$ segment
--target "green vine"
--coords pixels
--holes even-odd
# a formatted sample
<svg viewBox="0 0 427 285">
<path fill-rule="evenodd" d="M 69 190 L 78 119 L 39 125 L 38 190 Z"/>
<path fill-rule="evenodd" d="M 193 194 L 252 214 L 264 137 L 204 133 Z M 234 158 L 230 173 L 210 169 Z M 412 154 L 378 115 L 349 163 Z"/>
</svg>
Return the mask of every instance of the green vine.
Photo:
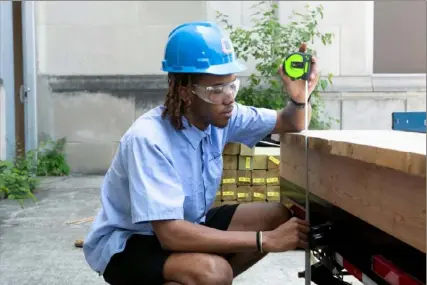
<svg viewBox="0 0 427 285">
<path fill-rule="evenodd" d="M 261 1 L 251 6 L 254 11 L 251 20 L 253 24 L 253 28 L 245 28 L 234 26 L 227 21 L 229 16 L 217 11 L 217 18 L 226 28 L 234 45 L 237 57 L 247 62 L 251 57 L 256 60 L 255 72 L 250 75 L 248 85 L 241 88 L 236 98 L 237 102 L 247 105 L 269 108 L 277 110 L 284 108 L 287 104 L 289 95 L 283 92 L 280 78 L 277 71 L 280 65 L 289 54 L 298 50 L 301 43 L 314 43 L 315 39 L 320 39 L 324 45 L 332 43 L 333 33 L 321 33 L 318 28 L 319 21 L 323 19 L 323 5 L 312 8 L 308 5 L 304 6 L 306 10 L 303 14 L 294 11 L 288 24 L 281 24 L 278 15 L 278 4 L 272 4 L 268 1 Z M 332 81 L 332 74 L 328 74 L 328 79 L 320 79 L 312 95 L 312 118 L 309 129 L 329 129 L 333 119 L 323 112 L 324 103 L 320 95 L 320 89 L 325 90 Z M 316 51 L 308 45 L 307 52 L 316 55 Z"/>
<path fill-rule="evenodd" d="M 28 199 L 32 199 L 36 202 L 36 198 L 33 193 L 39 183 L 37 177 L 44 176 L 58 176 L 69 175 L 70 169 L 65 158 L 64 147 L 66 140 L 63 138 L 55 141 L 49 137 L 46 141 L 40 142 L 39 147 L 35 150 L 31 150 L 22 155 L 18 155 L 13 162 L 5 161 L 0 161 L 0 191 L 7 199 L 17 200 L 23 208 L 23 200 Z"/>
</svg>

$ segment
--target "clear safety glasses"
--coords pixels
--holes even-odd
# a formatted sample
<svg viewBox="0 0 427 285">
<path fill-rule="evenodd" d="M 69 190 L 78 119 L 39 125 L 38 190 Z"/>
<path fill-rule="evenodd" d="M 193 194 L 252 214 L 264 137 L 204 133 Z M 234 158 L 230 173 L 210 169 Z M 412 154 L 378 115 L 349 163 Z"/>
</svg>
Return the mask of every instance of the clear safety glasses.
<svg viewBox="0 0 427 285">
<path fill-rule="evenodd" d="M 235 98 L 239 90 L 240 84 L 240 79 L 235 79 L 234 81 L 225 84 L 212 86 L 205 86 L 193 84 L 195 88 L 192 92 L 200 98 L 205 101 L 212 104 L 223 104 L 224 100 L 228 97 Z"/>
</svg>

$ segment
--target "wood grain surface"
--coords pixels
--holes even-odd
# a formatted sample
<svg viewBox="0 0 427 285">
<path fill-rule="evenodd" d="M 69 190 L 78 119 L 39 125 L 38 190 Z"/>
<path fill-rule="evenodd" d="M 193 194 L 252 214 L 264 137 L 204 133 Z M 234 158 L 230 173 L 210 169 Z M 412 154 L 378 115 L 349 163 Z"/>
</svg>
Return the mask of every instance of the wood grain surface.
<svg viewBox="0 0 427 285">
<path fill-rule="evenodd" d="M 371 224 L 421 251 L 426 253 L 426 190 L 425 167 L 425 134 L 400 133 L 377 131 L 340 131 L 316 131 L 307 133 L 309 137 L 309 175 L 308 188 L 310 192 Z M 306 189 L 306 166 L 304 144 L 305 134 L 287 134 L 282 137 L 281 144 L 280 176 Z"/>
<path fill-rule="evenodd" d="M 426 177 L 426 133 L 412 133 L 399 131 L 375 130 L 328 130 L 326 131 L 310 131 L 298 133 L 292 133 L 286 134 L 281 137 L 281 145 L 292 145 L 304 148 L 305 144 L 305 137 L 308 136 L 308 147 L 328 154 L 342 156 L 390 168 L 408 173 L 417 176 Z"/>
</svg>

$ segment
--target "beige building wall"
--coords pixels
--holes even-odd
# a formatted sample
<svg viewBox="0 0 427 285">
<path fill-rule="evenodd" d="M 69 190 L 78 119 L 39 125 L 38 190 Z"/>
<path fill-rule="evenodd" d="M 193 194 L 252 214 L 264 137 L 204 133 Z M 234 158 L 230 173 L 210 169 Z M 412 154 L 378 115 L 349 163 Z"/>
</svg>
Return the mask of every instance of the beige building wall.
<svg viewBox="0 0 427 285">
<path fill-rule="evenodd" d="M 127 75 L 156 74 L 162 74 L 160 68 L 163 51 L 169 32 L 177 25 L 185 21 L 202 20 L 206 18 L 206 3 L 202 1 L 39 1 L 37 5 L 37 24 L 39 64 L 39 70 L 41 74 L 67 75 L 112 75 L 123 74 Z"/>
<path fill-rule="evenodd" d="M 39 70 L 41 74 L 69 75 L 144 74 L 150 75 L 161 74 L 160 65 L 168 33 L 177 25 L 185 21 L 202 20 L 216 20 L 215 13 L 220 11 L 229 15 L 232 23 L 241 26 L 250 26 L 250 7 L 255 3 L 247 1 L 94 1 L 39 1 L 36 6 L 38 57 Z M 419 26 L 410 31 L 419 33 L 425 30 L 425 13 L 420 2 L 412 4 L 397 0 L 392 3 L 381 2 L 374 5 L 374 1 L 278 1 L 280 9 L 279 13 L 283 23 L 289 22 L 288 16 L 294 11 L 302 11 L 305 4 L 315 6 L 320 4 L 324 6 L 324 18 L 318 25 L 323 32 L 334 32 L 334 40 L 331 46 L 324 46 L 320 43 L 314 44 L 319 56 L 319 62 L 325 73 L 331 72 L 336 76 L 371 76 L 374 70 L 374 24 L 378 25 L 378 29 L 390 22 L 383 18 L 384 14 L 400 12 L 400 22 L 411 19 L 411 27 L 419 20 Z M 383 34 L 377 29 L 375 44 L 383 48 L 383 55 L 387 55 L 388 37 L 390 32 L 384 28 Z M 413 54 L 421 54 L 425 47 L 423 35 Z M 391 29 L 403 36 L 405 31 L 404 23 L 397 24 Z M 376 21 L 374 20 L 374 7 L 385 11 L 379 14 Z M 419 73 L 422 69 L 423 58 L 417 69 Z M 250 64 L 249 74 L 254 66 Z M 403 63 L 399 63 L 403 68 L 407 71 Z M 396 26 L 403 27 L 399 32 Z"/>
<path fill-rule="evenodd" d="M 73 171 L 87 173 L 103 173 L 109 166 L 121 137 L 134 120 L 149 109 L 163 102 L 165 94 L 166 78 L 160 69 L 164 48 L 169 32 L 177 25 L 186 21 L 203 20 L 215 20 L 216 9 L 227 14 L 235 25 L 250 26 L 249 14 L 253 1 L 44 1 L 36 2 L 38 85 L 38 125 L 40 140 L 46 135 L 67 138 L 67 155 Z M 340 121 L 333 125 L 333 129 L 391 129 L 391 112 L 398 111 L 425 110 L 425 74 L 407 75 L 374 74 L 374 5 L 372 1 L 277 1 L 280 6 L 279 14 L 284 24 L 292 10 L 301 10 L 306 3 L 313 5 L 324 4 L 325 19 L 319 24 L 323 32 L 332 32 L 336 35 L 331 46 L 323 47 L 320 43 L 315 44 L 323 74 L 330 72 L 334 73 L 333 84 L 323 95 L 327 113 Z M 254 60 L 248 62 L 249 70 L 242 75 L 249 75 L 254 69 Z M 410 13 L 400 18 L 411 17 Z"/>
<path fill-rule="evenodd" d="M 163 102 L 165 94 L 166 79 L 160 69 L 163 51 L 169 32 L 177 25 L 185 21 L 202 20 L 206 19 L 206 3 L 202 1 L 36 1 L 38 72 L 38 119 L 39 139 L 42 140 L 47 135 L 57 138 L 66 137 L 68 142 L 66 148 L 68 159 L 73 171 L 87 173 L 103 173 L 108 168 L 117 148 L 119 140 L 135 119 L 149 109 Z"/>
</svg>

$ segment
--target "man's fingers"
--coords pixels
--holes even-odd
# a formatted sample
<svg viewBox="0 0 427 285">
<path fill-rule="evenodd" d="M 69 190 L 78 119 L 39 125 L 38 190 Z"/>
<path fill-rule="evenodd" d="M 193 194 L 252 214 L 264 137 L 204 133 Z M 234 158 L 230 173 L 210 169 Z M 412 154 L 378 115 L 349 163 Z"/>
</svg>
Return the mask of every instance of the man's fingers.
<svg viewBox="0 0 427 285">
<path fill-rule="evenodd" d="M 303 43 L 300 45 L 299 52 L 304 53 L 306 52 L 307 48 L 307 47 L 306 43 Z"/>
<path fill-rule="evenodd" d="M 306 241 L 308 240 L 308 235 L 306 233 L 300 232 L 299 231 L 298 235 L 301 240 Z"/>
<path fill-rule="evenodd" d="M 317 62 L 317 58 L 313 57 L 312 60 L 312 62 L 310 76 L 309 80 L 315 84 L 317 84 L 318 76 L 319 76 Z"/>
<path fill-rule="evenodd" d="M 309 222 L 303 219 L 297 219 L 298 224 L 305 226 L 309 226 Z"/>
<path fill-rule="evenodd" d="M 283 77 L 285 75 L 283 69 L 283 65 L 281 64 L 278 69 L 278 71 L 281 77 L 282 76 Z"/>
<path fill-rule="evenodd" d="M 298 228 L 300 232 L 305 233 L 307 234 L 310 230 L 309 223 L 305 220 L 300 219 L 296 222 L 298 222 Z"/>
<path fill-rule="evenodd" d="M 278 71 L 282 79 L 287 84 L 291 79 L 284 73 L 283 69 L 283 65 L 281 65 L 280 64 L 279 69 Z"/>
<path fill-rule="evenodd" d="M 299 242 L 299 247 L 302 248 L 307 249 L 308 247 L 308 242 L 300 241 Z"/>
<path fill-rule="evenodd" d="M 317 58 L 314 56 L 313 55 L 311 59 L 312 65 L 313 65 L 317 63 Z"/>
<path fill-rule="evenodd" d="M 317 58 L 313 57 L 312 59 L 311 70 L 311 74 L 317 74 L 318 72 Z"/>
<path fill-rule="evenodd" d="M 317 82 L 317 78 L 318 80 L 319 75 L 317 71 L 314 71 L 310 73 L 310 75 L 309 80 L 311 84 L 312 81 L 315 85 Z"/>
<path fill-rule="evenodd" d="M 302 225 L 298 225 L 298 228 L 300 232 L 305 233 L 309 233 L 310 229 L 308 226 Z"/>
</svg>

